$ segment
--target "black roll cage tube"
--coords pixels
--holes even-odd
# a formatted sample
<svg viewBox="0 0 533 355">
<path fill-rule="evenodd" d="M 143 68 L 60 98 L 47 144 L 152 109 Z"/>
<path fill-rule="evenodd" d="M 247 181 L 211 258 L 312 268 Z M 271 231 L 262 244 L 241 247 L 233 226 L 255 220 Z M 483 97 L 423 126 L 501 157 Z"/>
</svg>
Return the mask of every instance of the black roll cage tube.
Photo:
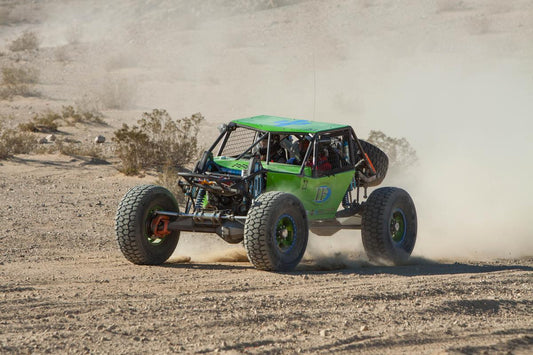
<svg viewBox="0 0 533 355">
<path fill-rule="evenodd" d="M 234 131 L 238 127 L 242 127 L 260 133 L 265 132 L 255 140 L 253 144 L 245 150 L 245 151 L 235 158 L 236 160 L 240 159 L 260 143 L 265 137 L 268 139 L 267 150 L 267 158 L 270 154 L 270 149 L 272 137 L 272 134 L 308 134 L 312 136 L 311 144 L 310 144 L 302 161 L 299 173 L 298 175 L 302 176 L 304 175 L 305 163 L 309 158 L 310 154 L 313 154 L 312 166 L 316 168 L 318 148 L 318 137 L 322 134 L 327 133 L 329 136 L 348 131 L 352 134 L 348 134 L 350 142 L 349 147 L 350 160 L 355 163 L 354 166 L 356 167 L 365 162 L 370 169 L 372 165 L 368 158 L 355 132 L 352 127 L 340 128 L 335 130 L 315 132 L 314 134 L 302 132 L 296 132 L 292 133 L 284 132 L 277 132 L 263 131 L 246 126 L 230 122 L 221 133 L 209 149 L 210 153 L 214 150 L 221 140 L 224 139 L 218 151 L 217 155 L 221 154 L 230 136 L 230 132 Z M 363 153 L 361 161 L 355 162 L 355 156 L 354 145 L 353 143 L 357 144 L 358 149 Z M 313 176 L 316 176 L 316 169 L 313 169 Z M 269 164 L 268 158 L 265 165 Z"/>
</svg>

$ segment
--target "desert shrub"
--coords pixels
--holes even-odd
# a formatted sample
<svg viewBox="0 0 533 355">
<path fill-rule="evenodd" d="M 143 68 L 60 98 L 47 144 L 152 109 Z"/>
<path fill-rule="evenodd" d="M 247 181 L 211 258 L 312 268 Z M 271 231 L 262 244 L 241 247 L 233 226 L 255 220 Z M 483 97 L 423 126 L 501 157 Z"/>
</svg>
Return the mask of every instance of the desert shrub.
<svg viewBox="0 0 533 355">
<path fill-rule="evenodd" d="M 104 156 L 103 151 L 101 147 L 97 145 L 89 143 L 90 144 L 86 144 L 79 142 L 71 142 L 59 140 L 55 143 L 58 152 L 64 155 L 71 156 L 77 156 L 88 157 L 99 160 L 104 160 Z"/>
<path fill-rule="evenodd" d="M 4 85 L 16 85 L 21 83 L 26 84 L 34 84 L 38 82 L 39 75 L 39 71 L 37 69 L 28 67 L 19 67 L 7 66 L 2 68 L 2 81 Z"/>
<path fill-rule="evenodd" d="M 46 111 L 48 112 L 35 114 L 32 118 L 30 122 L 18 124 L 18 128 L 23 131 L 34 132 L 57 132 L 58 126 L 59 126 L 57 121 L 62 119 L 62 116 L 52 111 Z"/>
<path fill-rule="evenodd" d="M 39 41 L 37 35 L 33 32 L 29 31 L 25 31 L 21 36 L 14 40 L 9 44 L 8 49 L 14 52 L 21 51 L 25 51 L 38 49 L 39 45 Z"/>
<path fill-rule="evenodd" d="M 26 67 L 4 66 L 1 70 L 2 78 L 0 92 L 0 99 L 5 99 L 10 98 L 15 95 L 30 96 L 37 94 L 32 90 L 34 85 L 38 82 L 39 76 L 39 72 L 36 68 Z"/>
<path fill-rule="evenodd" d="M 98 111 L 83 111 L 79 109 L 75 109 L 71 104 L 67 106 L 63 106 L 62 109 L 61 115 L 63 119 L 67 124 L 72 125 L 76 123 L 93 123 L 104 124 L 105 122 L 103 119 L 103 114 Z"/>
<path fill-rule="evenodd" d="M 30 153 L 34 149 L 37 144 L 36 138 L 33 134 L 25 132 L 20 132 L 14 129 L 4 128 L 0 123 L 0 159 L 4 159 L 15 154 L 26 154 Z"/>
<path fill-rule="evenodd" d="M 178 168 L 171 166 L 167 165 L 162 168 L 162 171 L 158 173 L 158 177 L 155 183 L 166 188 L 174 195 L 180 204 L 185 202 L 185 197 L 178 183 L 179 179 L 178 172 Z"/>
<path fill-rule="evenodd" d="M 154 168 L 160 170 L 165 166 L 182 167 L 198 156 L 198 144 L 197 137 L 200 124 L 204 119 L 200 112 L 189 117 L 173 120 L 165 110 L 154 109 L 151 113 L 144 112 L 141 119 L 134 126 L 130 127 L 125 123 L 121 129 L 114 132 L 113 142 L 115 143 L 115 151 L 122 164 L 121 171 L 128 175 L 138 174 L 142 170 Z"/>
<path fill-rule="evenodd" d="M 70 106 L 63 106 L 61 113 L 59 113 L 49 110 L 43 113 L 36 113 L 29 122 L 19 124 L 18 128 L 23 131 L 32 132 L 57 132 L 59 126 L 64 124 L 71 125 L 78 123 L 90 123 L 105 124 L 102 113 L 95 111 L 82 111 L 76 110 L 73 106 L 69 105 Z"/>
<path fill-rule="evenodd" d="M 405 138 L 395 138 L 387 136 L 386 134 L 380 131 L 376 131 L 372 130 L 366 140 L 383 150 L 387 155 L 389 159 L 389 169 L 391 170 L 404 169 L 409 168 L 418 161 L 418 158 L 415 150 Z"/>
</svg>

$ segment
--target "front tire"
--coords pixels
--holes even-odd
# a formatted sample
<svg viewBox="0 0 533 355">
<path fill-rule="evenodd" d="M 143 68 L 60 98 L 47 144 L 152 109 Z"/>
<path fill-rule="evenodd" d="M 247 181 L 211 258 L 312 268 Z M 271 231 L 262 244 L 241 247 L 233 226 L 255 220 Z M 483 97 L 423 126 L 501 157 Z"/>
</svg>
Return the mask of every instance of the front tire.
<svg viewBox="0 0 533 355">
<path fill-rule="evenodd" d="M 306 212 L 301 202 L 294 195 L 277 191 L 262 193 L 252 204 L 247 216 L 244 233 L 244 244 L 249 260 L 257 269 L 271 271 L 289 271 L 295 268 L 304 255 L 308 239 L 308 224 Z"/>
<path fill-rule="evenodd" d="M 416 240 L 417 230 L 417 217 L 414 204 L 408 193 L 402 189 L 391 187 L 387 187 L 377 189 L 371 193 L 365 204 L 365 209 L 363 213 L 361 234 L 364 248 L 370 260 L 376 263 L 384 265 L 399 265 L 405 263 L 413 251 Z"/>
<path fill-rule="evenodd" d="M 155 211 L 160 210 L 178 212 L 178 204 L 171 192 L 161 186 L 149 185 L 142 185 L 134 187 L 128 191 L 121 201 L 118 207 L 115 220 L 115 228 L 117 241 L 122 252 L 126 259 L 135 264 L 156 265 L 162 264 L 171 256 L 175 249 L 179 240 L 179 231 L 174 231 L 163 237 L 154 236 L 151 230 L 151 224 Z"/>
</svg>

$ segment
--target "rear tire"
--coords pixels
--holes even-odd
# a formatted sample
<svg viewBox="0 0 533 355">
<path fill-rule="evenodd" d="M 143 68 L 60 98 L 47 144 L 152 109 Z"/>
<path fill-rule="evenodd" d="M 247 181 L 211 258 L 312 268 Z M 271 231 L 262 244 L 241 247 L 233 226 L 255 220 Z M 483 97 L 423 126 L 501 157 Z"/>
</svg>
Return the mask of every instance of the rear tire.
<svg viewBox="0 0 533 355">
<path fill-rule="evenodd" d="M 302 204 L 298 198 L 291 194 L 278 191 L 262 193 L 252 204 L 247 216 L 244 233 L 244 244 L 249 260 L 257 269 L 271 271 L 289 271 L 295 268 L 304 255 L 308 239 L 308 224 L 306 212 Z"/>
<path fill-rule="evenodd" d="M 366 202 L 362 218 L 362 227 L 361 232 L 364 248 L 370 260 L 376 263 L 386 265 L 397 265 L 405 263 L 411 254 L 415 246 L 417 231 L 417 219 L 415 207 L 411 198 L 407 192 L 401 189 L 392 187 L 380 188 L 372 192 Z"/>
<path fill-rule="evenodd" d="M 374 167 L 376 171 L 376 179 L 370 182 L 362 182 L 362 187 L 369 187 L 376 186 L 382 183 L 386 175 L 388 168 L 389 160 L 386 154 L 380 149 L 376 146 L 370 143 L 360 139 L 359 140 L 363 149 L 368 156 Z"/>
<path fill-rule="evenodd" d="M 171 256 L 175 249 L 179 240 L 179 231 L 174 231 L 164 237 L 158 238 L 152 234 L 150 225 L 155 211 L 160 210 L 178 212 L 178 204 L 171 192 L 161 186 L 149 185 L 141 185 L 132 188 L 128 191 L 119 204 L 115 220 L 115 228 L 117 241 L 122 252 L 126 259 L 135 264 L 159 265 L 163 263 Z"/>
</svg>

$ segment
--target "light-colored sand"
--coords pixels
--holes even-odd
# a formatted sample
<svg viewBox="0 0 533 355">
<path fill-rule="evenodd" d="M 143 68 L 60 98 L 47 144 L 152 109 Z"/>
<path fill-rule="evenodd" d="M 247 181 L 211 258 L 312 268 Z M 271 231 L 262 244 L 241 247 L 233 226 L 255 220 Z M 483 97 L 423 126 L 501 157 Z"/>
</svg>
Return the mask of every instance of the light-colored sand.
<svg viewBox="0 0 533 355">
<path fill-rule="evenodd" d="M 533 351 L 532 309 L 533 229 L 530 219 L 532 187 L 533 7 L 530 1 L 378 1 L 302 1 L 275 8 L 253 9 L 254 1 L 214 2 L 175 1 L 20 1 L 0 3 L 0 38 L 0 65 L 29 65 L 40 69 L 39 96 L 0 101 L 3 123 L 13 127 L 40 112 L 76 103 L 100 108 L 108 125 L 61 126 L 58 135 L 89 143 L 98 133 L 107 136 L 106 151 L 110 153 L 112 132 L 124 123 L 134 124 L 143 111 L 165 107 L 175 119 L 200 111 L 207 119 L 201 134 L 207 146 L 219 123 L 259 113 L 349 123 L 363 138 L 374 128 L 396 137 L 405 136 L 419 152 L 420 164 L 411 172 L 387 178 L 386 184 L 407 187 L 416 202 L 421 231 L 411 264 L 393 269 L 369 265 L 362 252 L 359 233 L 344 233 L 329 239 L 313 236 L 305 260 L 294 272 L 280 275 L 253 270 L 240 247 L 227 245 L 216 236 L 183 234 L 173 257 L 162 267 L 133 266 L 122 257 L 114 239 L 113 220 L 117 205 L 124 193 L 134 185 L 154 182 L 156 176 L 126 177 L 117 172 L 117 159 L 111 156 L 107 165 L 88 164 L 85 158 L 56 155 L 20 155 L 0 163 L 0 353 L 297 353 L 462 354 L 501 353 L 525 354 Z M 25 30 L 36 31 L 42 41 L 39 51 L 12 54 L 6 45 Z M 127 104 L 120 110 L 107 109 L 102 104 L 115 94 Z"/>
</svg>

